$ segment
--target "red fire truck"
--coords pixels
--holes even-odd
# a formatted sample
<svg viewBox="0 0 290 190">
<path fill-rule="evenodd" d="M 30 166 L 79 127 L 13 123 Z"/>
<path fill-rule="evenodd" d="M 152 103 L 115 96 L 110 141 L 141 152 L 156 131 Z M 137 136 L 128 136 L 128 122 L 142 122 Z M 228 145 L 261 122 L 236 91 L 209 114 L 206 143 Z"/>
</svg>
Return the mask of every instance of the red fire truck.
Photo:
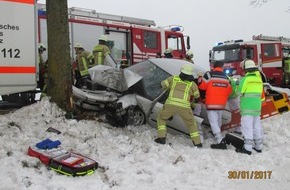
<svg viewBox="0 0 290 190">
<path fill-rule="evenodd" d="M 280 37 L 267 36 L 263 35 L 252 36 L 252 40 L 248 41 L 238 40 L 227 41 L 219 43 L 210 50 L 210 63 L 211 69 L 215 61 L 220 61 L 224 62 L 224 71 L 229 74 L 239 76 L 244 75 L 244 71 L 240 67 L 240 62 L 247 58 L 252 59 L 257 65 L 260 70 L 263 71 L 267 78 L 269 83 L 276 86 L 280 86 L 280 87 L 284 85 L 284 77 L 283 58 L 289 54 L 290 50 L 290 38 Z"/>
<path fill-rule="evenodd" d="M 182 32 L 183 28 L 179 26 L 157 27 L 154 21 L 150 20 L 130 17 L 99 13 L 94 10 L 73 7 L 69 9 L 68 17 L 69 15 L 70 39 L 71 44 L 80 43 L 88 51 L 92 51 L 94 47 L 98 44 L 98 39 L 100 35 L 104 34 L 108 35 L 109 41 L 108 45 L 111 50 L 111 55 L 117 63 L 121 61 L 126 62 L 128 66 L 141 61 L 150 57 L 156 57 L 157 52 L 163 54 L 166 49 L 169 48 L 173 49 L 172 55 L 176 58 L 184 58 L 187 50 L 190 48 L 189 41 L 190 41 L 189 36 L 185 37 Z M 39 22 L 38 26 L 39 30 L 39 42 L 40 42 L 47 46 L 46 13 L 45 5 L 40 4 L 38 7 Z M 75 56 L 73 47 L 71 50 L 71 55 L 73 59 Z"/>
<path fill-rule="evenodd" d="M 179 26 L 157 27 L 154 21 L 150 20 L 130 17 L 99 13 L 94 10 L 73 7 L 68 9 L 70 39 L 71 49 L 71 57 L 75 59 L 75 54 L 73 44 L 80 43 L 88 51 L 92 51 L 97 44 L 99 36 L 106 34 L 109 39 L 108 45 L 111 51 L 111 55 L 117 63 L 121 63 L 129 66 L 133 64 L 152 57 L 156 57 L 157 54 L 163 54 L 167 48 L 172 48 L 172 53 L 174 58 L 184 58 L 186 54 L 187 49 L 190 49 L 189 37 L 183 35 L 183 27 Z M 37 60 L 37 43 L 41 43 L 48 48 L 47 37 L 46 8 L 44 4 L 38 4 L 33 0 L 0 0 L 0 16 L 4 19 L 0 26 L 0 44 L 2 44 L 0 51 L 0 95 L 5 95 L 9 94 L 9 96 L 2 96 L 2 100 L 13 101 L 15 98 L 20 103 L 24 101 L 29 103 L 35 92 L 36 84 L 39 74 Z M 25 14 L 14 14 L 7 16 L 12 11 L 16 9 L 17 8 L 25 10 Z M 43 55 L 44 60 L 48 59 L 46 50 Z M 23 38 L 23 32 L 30 34 Z M 20 98 L 24 100 L 18 100 Z"/>
</svg>

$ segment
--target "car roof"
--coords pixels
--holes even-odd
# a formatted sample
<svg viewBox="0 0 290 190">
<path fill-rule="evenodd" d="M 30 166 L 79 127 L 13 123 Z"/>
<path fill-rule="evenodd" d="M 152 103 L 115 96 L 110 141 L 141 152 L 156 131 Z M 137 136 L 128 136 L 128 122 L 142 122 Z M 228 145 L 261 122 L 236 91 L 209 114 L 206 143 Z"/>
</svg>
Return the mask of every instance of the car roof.
<svg viewBox="0 0 290 190">
<path fill-rule="evenodd" d="M 148 59 L 148 60 L 162 69 L 171 75 L 178 75 L 180 74 L 180 70 L 183 65 L 190 62 L 183 60 L 179 59 L 161 58 L 151 58 L 153 59 Z M 194 73 L 193 75 L 196 77 L 197 77 L 197 73 L 200 72 L 204 73 L 205 71 L 206 70 L 202 68 L 195 64 L 192 64 Z"/>
</svg>

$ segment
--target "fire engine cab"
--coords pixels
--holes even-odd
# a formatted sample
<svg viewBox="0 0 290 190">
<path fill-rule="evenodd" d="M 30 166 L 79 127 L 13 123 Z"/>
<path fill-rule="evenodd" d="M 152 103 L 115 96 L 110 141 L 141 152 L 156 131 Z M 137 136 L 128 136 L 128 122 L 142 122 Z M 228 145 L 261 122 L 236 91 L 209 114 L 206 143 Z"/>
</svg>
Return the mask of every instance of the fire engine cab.
<svg viewBox="0 0 290 190">
<path fill-rule="evenodd" d="M 290 38 L 281 37 L 267 36 L 261 34 L 256 36 L 254 35 L 250 41 L 237 40 L 227 41 L 219 43 L 210 50 L 210 63 L 211 69 L 215 61 L 220 61 L 224 62 L 224 72 L 230 75 L 236 76 L 240 76 L 244 75 L 244 71 L 240 67 L 240 62 L 247 58 L 252 60 L 256 63 L 258 67 L 265 75 L 269 83 L 275 86 L 284 86 L 285 83 L 284 78 L 284 62 L 283 64 L 284 57 L 287 57 L 290 51 Z"/>
<path fill-rule="evenodd" d="M 172 53 L 174 58 L 184 58 L 186 54 L 186 50 L 190 48 L 189 41 L 190 41 L 189 36 L 185 37 L 182 32 L 183 28 L 180 26 L 156 27 L 155 21 L 151 20 L 130 17 L 99 13 L 94 10 L 72 7 L 68 11 L 69 21 L 70 39 L 71 45 L 78 43 L 82 44 L 85 50 L 90 51 L 97 45 L 99 36 L 104 34 L 108 36 L 109 40 L 108 45 L 111 51 L 111 56 L 117 63 L 119 62 L 126 63 L 128 67 L 133 64 L 149 58 L 156 57 L 157 53 L 162 55 L 167 48 L 173 49 Z M 44 4 L 39 4 L 38 7 L 39 22 L 38 20 L 39 38 L 39 42 L 48 47 L 47 40 L 46 9 Z M 73 59 L 75 56 L 74 48 L 71 48 L 71 55 Z M 184 46 L 187 42 L 187 47 Z"/>
</svg>

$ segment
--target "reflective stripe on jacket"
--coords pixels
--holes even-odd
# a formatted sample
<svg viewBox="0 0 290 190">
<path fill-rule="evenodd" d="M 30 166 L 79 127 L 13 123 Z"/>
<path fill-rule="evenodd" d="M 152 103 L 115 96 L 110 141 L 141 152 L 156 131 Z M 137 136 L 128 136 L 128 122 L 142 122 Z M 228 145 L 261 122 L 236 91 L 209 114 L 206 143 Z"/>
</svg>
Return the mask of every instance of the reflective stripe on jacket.
<svg viewBox="0 0 290 190">
<path fill-rule="evenodd" d="M 84 76 L 88 75 L 88 69 L 90 65 L 91 61 L 93 57 L 90 53 L 91 52 L 86 51 L 82 51 L 78 56 L 78 65 L 81 76 Z"/>
<path fill-rule="evenodd" d="M 191 97 L 198 98 L 200 96 L 198 88 L 195 82 L 185 81 L 181 80 L 179 76 L 172 76 L 161 82 L 161 84 L 164 89 L 170 89 L 169 95 L 165 103 L 165 104 L 169 104 L 187 108 L 190 108 L 191 104 Z"/>
<path fill-rule="evenodd" d="M 199 85 L 199 89 L 205 91 L 205 104 L 207 109 L 210 110 L 221 110 L 225 108 L 227 101 L 228 98 L 232 91 L 232 88 L 230 84 L 230 81 L 227 76 L 223 73 L 222 69 L 223 68 L 217 67 L 212 71 L 206 72 L 203 77 L 200 84 Z"/>
<path fill-rule="evenodd" d="M 261 113 L 261 109 L 263 98 L 264 100 L 263 93 L 263 84 L 261 78 L 257 73 L 253 72 L 249 72 L 241 79 L 237 92 L 241 94 L 240 101 L 240 111 L 241 115 L 248 115 L 259 116 Z"/>
<path fill-rule="evenodd" d="M 109 48 L 106 45 L 101 44 L 97 45 L 93 50 L 94 60 L 95 61 L 94 66 L 97 65 L 102 65 L 104 64 L 104 60 L 107 54 L 111 53 L 110 52 Z"/>
</svg>

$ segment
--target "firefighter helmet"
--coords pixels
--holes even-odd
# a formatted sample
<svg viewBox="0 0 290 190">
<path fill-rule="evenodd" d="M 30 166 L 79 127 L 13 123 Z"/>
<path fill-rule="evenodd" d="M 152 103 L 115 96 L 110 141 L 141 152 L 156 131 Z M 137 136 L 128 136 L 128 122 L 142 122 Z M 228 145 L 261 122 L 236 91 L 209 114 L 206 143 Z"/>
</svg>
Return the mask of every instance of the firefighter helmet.
<svg viewBox="0 0 290 190">
<path fill-rule="evenodd" d="M 38 49 L 42 51 L 46 51 L 46 47 L 41 43 L 38 44 Z"/>
<path fill-rule="evenodd" d="M 172 48 L 167 48 L 164 53 L 165 54 L 171 54 L 173 50 Z"/>
<path fill-rule="evenodd" d="M 241 68 L 246 69 L 257 68 L 257 67 L 254 61 L 249 59 L 245 59 L 247 60 L 242 61 L 240 65 Z"/>
<path fill-rule="evenodd" d="M 192 51 L 187 51 L 186 54 L 187 56 L 193 58 L 194 56 Z"/>
<path fill-rule="evenodd" d="M 84 47 L 80 44 L 80 43 L 76 43 L 74 46 L 74 48 L 79 48 L 77 49 L 82 48 Z"/>
<path fill-rule="evenodd" d="M 108 37 L 106 35 L 102 35 L 99 37 L 99 41 L 103 41 L 107 42 L 108 41 Z"/>
<path fill-rule="evenodd" d="M 191 63 L 187 63 L 183 65 L 181 69 L 181 73 L 188 75 L 193 75 L 193 68 Z"/>
</svg>

